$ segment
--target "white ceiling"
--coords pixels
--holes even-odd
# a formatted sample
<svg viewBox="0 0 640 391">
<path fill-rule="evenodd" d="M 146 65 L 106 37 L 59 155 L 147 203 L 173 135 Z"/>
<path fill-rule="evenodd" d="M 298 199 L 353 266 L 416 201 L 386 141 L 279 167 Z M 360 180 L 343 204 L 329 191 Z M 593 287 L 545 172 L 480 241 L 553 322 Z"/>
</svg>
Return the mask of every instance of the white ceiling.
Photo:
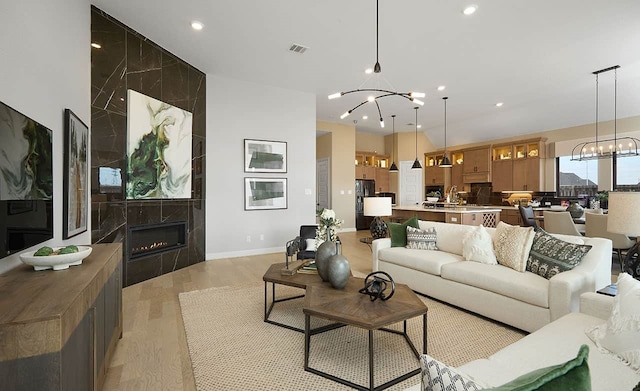
<svg viewBox="0 0 640 391">
<path fill-rule="evenodd" d="M 458 145 L 590 123 L 595 120 L 595 78 L 590 72 L 619 64 L 617 118 L 640 115 L 640 0 L 379 0 L 379 58 L 383 73 L 372 76 L 364 75 L 364 69 L 373 66 L 376 60 L 375 21 L 375 0 L 170 0 L 91 0 L 96 6 L 206 73 L 255 82 L 261 84 L 309 92 L 317 96 L 317 119 L 347 124 L 357 120 L 356 130 L 378 134 L 391 134 L 391 115 L 396 114 L 396 131 L 413 131 L 415 119 L 414 103 L 398 97 L 381 98 L 380 107 L 387 126 L 380 130 L 375 104 L 367 104 L 342 121 L 339 116 L 367 98 L 365 94 L 353 94 L 329 101 L 327 97 L 330 93 L 365 87 L 426 92 L 425 104 L 418 112 L 418 123 L 436 146 L 443 146 L 443 96 L 448 96 L 447 145 Z M 600 75 L 600 120 L 613 119 L 613 71 Z M 478 10 L 473 16 L 464 16 L 460 11 L 469 3 L 478 4 Z M 308 46 L 306 53 L 299 55 L 288 50 L 292 43 Z M 199 20 L 206 26 L 201 32 L 192 31 L 191 20 Z M 443 93 L 435 89 L 440 85 L 448 86 Z M 495 107 L 495 102 L 505 102 L 502 108 Z M 247 97 L 247 104 L 260 104 Z"/>
</svg>

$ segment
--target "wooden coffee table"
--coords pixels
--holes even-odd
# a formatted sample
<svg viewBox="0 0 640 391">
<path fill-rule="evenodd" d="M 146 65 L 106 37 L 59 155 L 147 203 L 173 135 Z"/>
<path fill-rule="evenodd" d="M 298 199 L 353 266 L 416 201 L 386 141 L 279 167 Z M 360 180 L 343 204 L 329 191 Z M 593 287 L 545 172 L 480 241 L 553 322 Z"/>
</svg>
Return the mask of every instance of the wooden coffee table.
<svg viewBox="0 0 640 391">
<path fill-rule="evenodd" d="M 381 330 L 403 336 L 416 357 L 420 359 L 420 354 L 407 334 L 407 320 L 414 317 L 422 316 L 423 328 L 423 353 L 427 353 L 427 307 L 409 287 L 403 284 L 396 284 L 396 290 L 394 296 L 386 301 L 378 300 L 372 302 L 368 296 L 357 292 L 364 286 L 364 280 L 359 278 L 351 278 L 343 290 L 334 289 L 327 283 L 307 285 L 303 309 L 305 316 L 305 355 L 304 370 L 360 390 L 382 390 L 416 375 L 421 372 L 420 367 L 376 387 L 374 385 L 374 366 L 373 357 L 374 353 L 373 330 Z M 360 385 L 313 368 L 309 367 L 310 344 L 311 336 L 320 333 L 310 329 L 310 320 L 311 316 L 322 318 L 342 324 L 358 327 L 368 330 L 369 379 L 369 387 Z M 403 331 L 392 330 L 385 327 L 403 321 Z"/>
<path fill-rule="evenodd" d="M 306 332 L 303 329 L 293 326 L 285 324 L 269 319 L 272 310 L 275 304 L 281 302 L 301 298 L 305 296 L 304 294 L 282 298 L 276 298 L 276 284 L 305 289 L 312 284 L 319 284 L 323 282 L 318 274 L 308 274 L 298 273 L 291 275 L 281 275 L 281 269 L 285 268 L 285 263 L 278 263 L 270 266 L 266 273 L 263 275 L 264 287 L 264 322 L 272 324 L 302 333 Z M 339 325 L 333 324 L 314 329 L 314 332 L 326 331 L 332 329 L 343 326 Z M 268 284 L 271 284 L 271 300 L 270 305 L 268 299 Z"/>
</svg>

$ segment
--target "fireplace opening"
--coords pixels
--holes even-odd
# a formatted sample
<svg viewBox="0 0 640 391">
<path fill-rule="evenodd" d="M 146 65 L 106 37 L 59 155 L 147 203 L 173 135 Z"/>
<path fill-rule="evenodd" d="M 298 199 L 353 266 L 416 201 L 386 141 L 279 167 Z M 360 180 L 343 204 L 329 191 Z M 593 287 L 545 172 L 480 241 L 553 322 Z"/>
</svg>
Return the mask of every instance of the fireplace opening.
<svg viewBox="0 0 640 391">
<path fill-rule="evenodd" d="M 187 222 L 169 222 L 171 223 L 152 224 L 132 226 L 128 228 L 129 246 L 129 260 L 163 252 L 187 246 L 186 245 Z"/>
</svg>

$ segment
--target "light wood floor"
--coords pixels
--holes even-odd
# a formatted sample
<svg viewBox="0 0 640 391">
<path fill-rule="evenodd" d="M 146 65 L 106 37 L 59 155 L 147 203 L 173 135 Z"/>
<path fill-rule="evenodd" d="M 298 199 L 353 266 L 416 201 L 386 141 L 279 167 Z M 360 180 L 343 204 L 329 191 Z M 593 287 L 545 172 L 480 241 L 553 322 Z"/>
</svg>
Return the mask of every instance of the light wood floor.
<svg viewBox="0 0 640 391">
<path fill-rule="evenodd" d="M 109 368 L 103 390 L 195 390 L 195 387 L 178 298 L 178 293 L 214 287 L 240 285 L 261 282 L 263 274 L 271 264 L 284 262 L 284 244 L 282 253 L 207 261 L 123 289 L 123 336 L 118 344 Z M 371 252 L 369 246 L 358 241 L 361 238 L 370 235 L 368 231 L 340 233 L 342 244 L 342 253 L 348 258 L 352 270 L 366 274 L 371 273 Z"/>
</svg>

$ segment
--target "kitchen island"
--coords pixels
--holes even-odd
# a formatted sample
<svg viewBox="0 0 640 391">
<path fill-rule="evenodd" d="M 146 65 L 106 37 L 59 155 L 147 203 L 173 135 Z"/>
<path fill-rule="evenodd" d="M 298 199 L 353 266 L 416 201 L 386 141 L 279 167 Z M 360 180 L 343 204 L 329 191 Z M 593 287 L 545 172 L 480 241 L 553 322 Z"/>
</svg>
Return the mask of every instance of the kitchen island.
<svg viewBox="0 0 640 391">
<path fill-rule="evenodd" d="M 393 212 L 392 219 L 399 221 L 403 221 L 417 215 L 419 220 L 442 222 L 457 224 L 474 225 L 483 225 L 486 227 L 495 227 L 500 220 L 500 212 L 503 210 L 499 207 L 485 206 L 459 206 L 455 205 L 437 206 L 429 206 L 425 207 L 416 205 L 417 206 L 399 206 L 393 207 Z"/>
</svg>

